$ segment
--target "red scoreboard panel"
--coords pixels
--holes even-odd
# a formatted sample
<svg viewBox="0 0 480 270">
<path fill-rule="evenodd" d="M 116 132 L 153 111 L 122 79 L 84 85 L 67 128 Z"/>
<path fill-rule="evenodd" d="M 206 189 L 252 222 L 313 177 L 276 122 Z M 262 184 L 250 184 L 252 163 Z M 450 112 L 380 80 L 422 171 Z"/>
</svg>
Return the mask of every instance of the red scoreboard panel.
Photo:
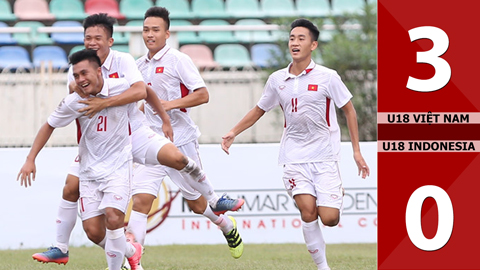
<svg viewBox="0 0 480 270">
<path fill-rule="evenodd" d="M 378 269 L 480 269 L 480 118 L 480 0 L 447 1 L 443 0 L 378 0 L 378 7 L 378 213 L 379 217 L 378 238 Z"/>
</svg>

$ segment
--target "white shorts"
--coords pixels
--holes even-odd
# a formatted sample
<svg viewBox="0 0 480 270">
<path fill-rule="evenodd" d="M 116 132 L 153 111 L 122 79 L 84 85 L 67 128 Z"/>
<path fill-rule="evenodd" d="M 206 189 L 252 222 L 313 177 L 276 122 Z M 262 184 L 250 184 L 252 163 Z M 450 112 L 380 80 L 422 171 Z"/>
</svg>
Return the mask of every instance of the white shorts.
<svg viewBox="0 0 480 270">
<path fill-rule="evenodd" d="M 187 200 L 196 200 L 202 195 L 190 186 L 179 172 L 178 170 L 162 165 L 152 166 L 148 165 L 146 166 L 142 165 L 134 166 L 133 174 L 132 195 L 143 193 L 151 194 L 157 197 L 163 180 L 167 175 L 179 188 L 183 197 Z M 195 140 L 177 148 L 181 151 L 181 152 L 195 161 L 200 168 L 202 167 L 198 151 L 198 144 Z"/>
<path fill-rule="evenodd" d="M 79 156 L 77 156 L 73 162 L 71 164 L 68 171 L 68 174 L 75 176 L 78 178 L 79 176 L 80 167 L 79 160 Z"/>
<path fill-rule="evenodd" d="M 150 127 L 146 126 L 142 126 L 142 127 L 133 132 L 131 136 L 132 148 L 133 161 L 137 163 L 143 164 L 154 165 L 160 165 L 157 158 L 158 151 L 165 145 L 172 142 L 166 138 L 154 132 Z"/>
<path fill-rule="evenodd" d="M 298 194 L 309 194 L 316 197 L 317 206 L 322 206 L 336 208 L 342 210 L 343 198 L 342 183 L 338 166 L 338 162 L 317 162 L 315 163 L 285 164 L 283 177 L 284 185 L 288 193 L 292 197 Z"/>
<path fill-rule="evenodd" d="M 79 185 L 80 195 L 80 207 L 81 217 L 83 221 L 97 216 L 105 214 L 105 208 L 115 208 L 125 213 L 127 209 L 130 198 L 130 187 L 132 161 L 128 161 L 123 166 L 107 177 L 103 179 L 97 180 L 80 181 Z"/>
</svg>

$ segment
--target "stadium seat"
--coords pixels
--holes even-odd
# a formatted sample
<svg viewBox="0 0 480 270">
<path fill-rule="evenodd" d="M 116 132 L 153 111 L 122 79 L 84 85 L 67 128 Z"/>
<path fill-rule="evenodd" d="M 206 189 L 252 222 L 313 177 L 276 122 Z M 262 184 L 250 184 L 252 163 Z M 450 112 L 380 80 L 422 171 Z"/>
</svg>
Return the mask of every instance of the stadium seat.
<svg viewBox="0 0 480 270">
<path fill-rule="evenodd" d="M 84 36 L 83 32 L 79 32 L 63 33 L 58 32 L 56 33 L 51 33 L 51 37 L 54 42 L 60 44 L 83 44 L 84 42 Z M 80 22 L 76 21 L 58 21 L 54 23 L 53 22 L 52 27 L 79 27 L 83 29 L 82 25 Z"/>
<path fill-rule="evenodd" d="M 181 32 L 177 32 L 177 38 L 179 43 L 182 44 L 194 44 L 201 43 L 200 39 L 194 31 L 179 31 Z M 188 26 L 192 25 L 189 21 L 185 20 L 171 20 L 170 22 L 170 26 Z"/>
<path fill-rule="evenodd" d="M 86 18 L 88 14 L 84 12 L 84 6 L 82 1 L 78 0 L 52 0 L 49 4 L 51 13 L 54 14 L 57 20 L 82 20 Z"/>
<path fill-rule="evenodd" d="M 143 20 L 130 20 L 132 21 L 128 21 L 125 25 L 126 26 L 142 26 L 143 28 Z M 127 39 L 127 42 L 130 38 L 130 32 L 124 32 L 124 38 Z"/>
<path fill-rule="evenodd" d="M 256 44 L 251 47 L 251 55 L 253 63 L 257 66 L 262 68 L 271 67 L 276 67 L 279 65 L 278 58 L 282 56 L 280 46 L 276 44 Z"/>
<path fill-rule="evenodd" d="M 231 17 L 238 18 L 261 18 L 265 15 L 261 10 L 259 4 L 257 0 L 226 0 L 225 7 L 227 15 L 228 13 Z"/>
<path fill-rule="evenodd" d="M 16 45 L 17 43 L 17 42 L 13 37 L 11 33 L 0 33 L 0 45 Z M 5 23 L 1 21 L 0 22 L 0 28 L 8 28 L 9 26 Z"/>
<path fill-rule="evenodd" d="M 74 53 L 81 50 L 85 49 L 85 46 L 83 45 L 78 45 L 74 46 L 72 49 L 71 48 L 69 53 L 68 56 L 70 56 Z"/>
<path fill-rule="evenodd" d="M 52 39 L 48 35 L 47 33 L 41 33 L 37 31 L 37 28 L 46 26 L 42 23 L 37 21 L 20 21 L 15 24 L 14 27 L 30 27 L 31 29 L 30 33 L 14 33 L 13 36 L 17 41 L 19 45 L 52 45 L 53 43 Z"/>
<path fill-rule="evenodd" d="M 85 12 L 89 14 L 103 13 L 107 13 L 108 15 L 117 19 L 125 19 L 125 15 L 120 13 L 119 8 L 118 2 L 115 0 L 86 0 L 85 3 Z"/>
<path fill-rule="evenodd" d="M 113 34 L 114 44 L 121 45 L 125 45 L 129 43 L 129 36 L 127 37 L 125 36 L 125 32 L 120 32 L 115 30 L 115 27 L 119 25 L 117 24 L 114 25 L 114 30 Z"/>
<path fill-rule="evenodd" d="M 330 7 L 328 0 L 298 0 L 296 1 L 297 11 L 299 16 L 308 17 L 327 17 L 330 13 L 331 12 Z"/>
<path fill-rule="evenodd" d="M 157 0 L 156 2 L 156 6 L 165 7 L 170 13 L 169 17 L 171 18 L 169 19 L 190 19 L 194 16 L 193 15 L 190 8 L 188 0 Z"/>
<path fill-rule="evenodd" d="M 14 21 L 18 18 L 12 13 L 12 9 L 9 1 L 5 0 L 0 0 L 0 21 Z"/>
<path fill-rule="evenodd" d="M 145 13 L 149 8 L 153 6 L 153 4 L 152 0 L 121 0 L 120 3 L 120 12 L 125 15 L 125 17 L 129 20 L 143 20 L 144 18 Z"/>
<path fill-rule="evenodd" d="M 199 31 L 199 37 L 201 41 L 208 43 L 232 43 L 237 42 L 237 40 L 234 36 L 232 31 Z M 209 26 L 213 26 L 230 25 L 227 21 L 218 19 L 211 19 L 207 20 L 203 20 L 199 25 Z"/>
<path fill-rule="evenodd" d="M 19 46 L 2 46 L 0 49 L 0 69 L 6 69 L 4 68 L 12 69 L 16 69 L 20 68 L 31 69 L 33 64 L 31 63 L 28 51 L 24 48 Z"/>
<path fill-rule="evenodd" d="M 359 13 L 363 11 L 363 8 L 365 4 L 365 0 L 332 0 L 332 15 L 336 16 L 340 16 L 344 14 L 345 13 Z"/>
<path fill-rule="evenodd" d="M 252 66 L 253 64 L 250 59 L 249 51 L 243 46 L 239 44 L 221 44 L 215 48 L 214 53 L 214 60 L 224 67 L 245 67 Z"/>
<path fill-rule="evenodd" d="M 64 68 L 65 70 L 69 66 L 66 53 L 61 47 L 57 46 L 37 46 L 33 51 L 32 56 L 33 60 L 33 64 L 35 68 L 40 68 L 42 63 L 46 69 L 51 61 L 53 69 L 60 69 Z"/>
<path fill-rule="evenodd" d="M 50 13 L 48 4 L 46 0 L 16 0 L 14 3 L 14 14 L 21 20 L 31 20 L 36 21 L 51 20 L 49 21 L 55 20 L 55 16 Z"/>
<path fill-rule="evenodd" d="M 272 36 L 268 30 L 264 30 L 248 31 L 235 30 L 234 34 L 236 39 L 241 42 L 250 43 L 255 43 L 272 42 L 274 41 L 274 37 Z M 257 19 L 241 19 L 236 22 L 235 25 L 266 25 L 266 24 L 263 20 Z"/>
<path fill-rule="evenodd" d="M 214 69 L 220 66 L 217 62 L 214 61 L 213 56 L 211 49 L 207 46 L 202 44 L 192 44 L 190 45 L 185 45 L 181 46 L 179 50 L 184 53 L 188 55 L 192 60 L 195 65 L 200 69 Z"/>
<path fill-rule="evenodd" d="M 192 0 L 191 4 L 192 6 L 192 12 L 193 14 L 196 18 L 205 19 L 228 18 L 229 16 L 225 11 L 224 2 L 221 0 Z"/>
<path fill-rule="evenodd" d="M 293 0 L 262 0 L 260 1 L 262 8 L 263 12 L 264 12 L 266 17 L 293 17 L 297 15 Z"/>
</svg>

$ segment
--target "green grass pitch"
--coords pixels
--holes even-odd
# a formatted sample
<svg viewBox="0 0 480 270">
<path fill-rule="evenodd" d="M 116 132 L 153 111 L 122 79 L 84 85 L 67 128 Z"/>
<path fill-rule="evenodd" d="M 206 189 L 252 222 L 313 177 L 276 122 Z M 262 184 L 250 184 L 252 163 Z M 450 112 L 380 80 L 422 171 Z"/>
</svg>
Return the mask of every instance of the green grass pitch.
<svg viewBox="0 0 480 270">
<path fill-rule="evenodd" d="M 191 269 L 200 270 L 204 269 L 213 270 L 247 270 L 256 269 L 261 270 L 276 269 L 274 270 L 285 269 L 317 270 L 304 244 L 246 244 L 243 255 L 240 259 L 236 260 L 231 257 L 227 245 L 182 245 L 146 246 L 142 264 L 145 270 L 170 270 Z M 93 270 L 104 270 L 107 266 L 103 250 L 97 247 L 78 247 L 70 249 L 70 260 L 67 265 L 43 264 L 33 260 L 31 254 L 42 251 L 46 249 L 22 250 L 0 250 L 0 257 L 3 261 L 0 265 L 0 270 L 18 270 L 43 269 L 66 270 L 70 269 Z M 332 270 L 372 270 L 377 269 L 377 244 L 328 244 L 327 249 L 327 259 Z"/>
</svg>

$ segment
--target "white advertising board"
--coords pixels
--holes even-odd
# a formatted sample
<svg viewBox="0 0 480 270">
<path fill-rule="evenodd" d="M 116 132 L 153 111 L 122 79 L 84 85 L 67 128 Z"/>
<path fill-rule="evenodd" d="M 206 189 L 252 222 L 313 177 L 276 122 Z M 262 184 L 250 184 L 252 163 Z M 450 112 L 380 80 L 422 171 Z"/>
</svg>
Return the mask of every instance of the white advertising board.
<svg viewBox="0 0 480 270">
<path fill-rule="evenodd" d="M 200 152 L 204 169 L 219 195 L 226 193 L 231 197 L 245 198 L 245 204 L 241 210 L 230 214 L 237 220 L 239 231 L 245 243 L 303 243 L 300 216 L 293 200 L 285 192 L 282 181 L 282 169 L 277 164 L 278 144 L 233 144 L 229 155 L 224 154 L 219 145 L 200 145 Z M 55 223 L 58 205 L 69 165 L 76 155 L 77 148 L 44 148 L 37 158 L 37 171 L 36 180 L 30 188 L 21 187 L 15 180 L 29 150 L 25 148 L 0 148 L 2 191 L 0 198 L 0 249 L 37 248 L 47 247 L 55 243 Z M 362 152 L 371 170 L 371 176 L 363 180 L 357 174 L 350 143 L 342 143 L 342 158 L 340 167 L 345 190 L 344 209 L 340 224 L 332 228 L 322 226 L 326 243 L 375 243 L 377 239 L 377 142 L 361 143 Z M 185 244 L 220 244 L 225 242 L 220 230 L 206 218 L 190 212 L 176 186 L 166 179 L 149 217 L 146 245 Z M 72 235 L 70 244 L 74 246 L 91 245 L 83 232 L 79 218 Z"/>
</svg>

